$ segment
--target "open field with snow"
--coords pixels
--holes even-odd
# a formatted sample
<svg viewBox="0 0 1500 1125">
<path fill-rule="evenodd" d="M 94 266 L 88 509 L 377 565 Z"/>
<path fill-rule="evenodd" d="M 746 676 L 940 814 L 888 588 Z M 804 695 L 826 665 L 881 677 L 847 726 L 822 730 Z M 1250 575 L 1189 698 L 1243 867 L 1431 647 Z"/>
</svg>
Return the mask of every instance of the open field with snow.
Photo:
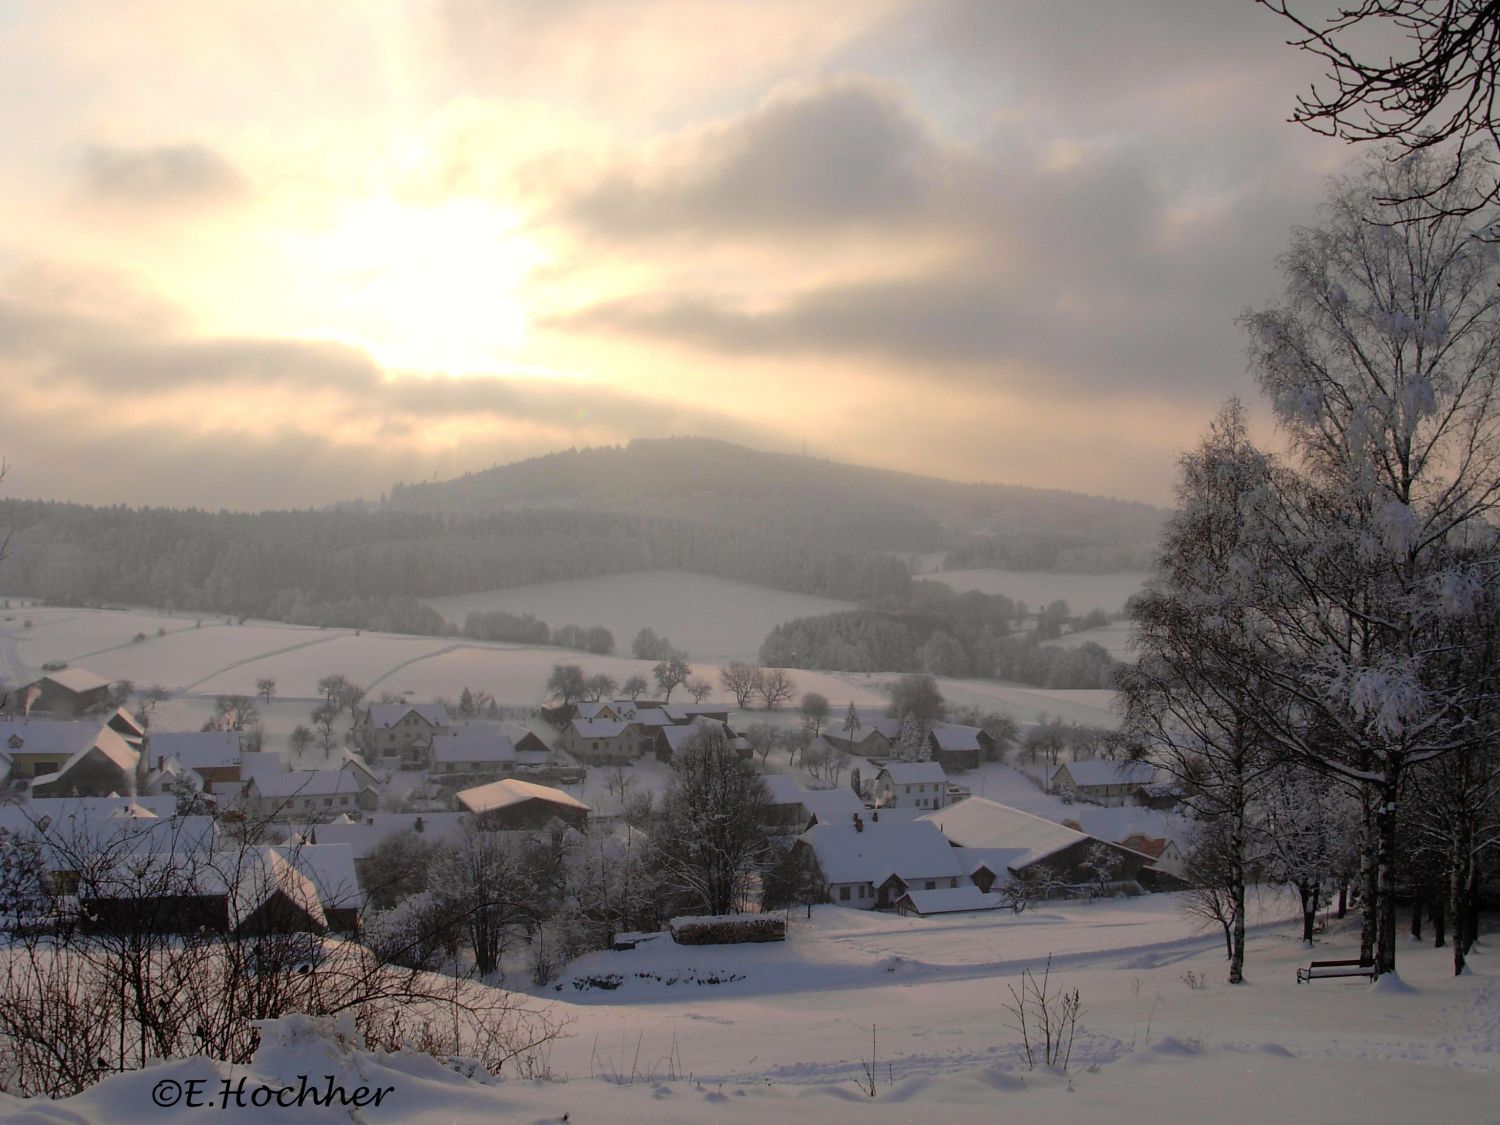
<svg viewBox="0 0 1500 1125">
<path fill-rule="evenodd" d="M 699 661 L 757 660 L 761 642 L 774 627 L 789 620 L 856 608 L 854 603 L 772 589 L 699 574 L 676 571 L 646 571 L 525 586 L 425 600 L 449 621 L 461 627 L 468 612 L 498 610 L 516 614 L 530 613 L 553 627 L 566 624 L 603 625 L 613 633 L 618 652 L 629 654 L 632 637 L 648 626 Z"/>
<path fill-rule="evenodd" d="M 1099 575 L 990 569 L 973 569 L 936 572 L 919 576 L 944 583 L 959 593 L 971 590 L 993 595 L 1002 595 L 1021 602 L 1034 611 L 1058 599 L 1066 601 L 1074 614 L 1081 615 L 1098 608 L 1112 614 L 1121 611 L 1129 597 L 1138 591 L 1149 576 L 1146 572 L 1123 572 Z"/>
<path fill-rule="evenodd" d="M 1347 956 L 1358 942 L 1352 921 L 1332 923 L 1312 955 L 1297 939 L 1291 901 L 1272 896 L 1254 900 L 1246 985 L 1225 985 L 1222 940 L 1186 923 L 1173 896 L 1036 906 L 1025 913 L 914 919 L 827 907 L 792 917 L 787 943 L 683 948 L 663 937 L 628 952 L 593 953 L 567 966 L 557 986 L 538 990 L 572 1026 L 549 1058 L 555 1081 L 475 1084 L 420 1058 L 371 1055 L 273 1027 L 248 1068 L 188 1059 L 114 1077 L 64 1103 L 23 1103 L 0 1096 L 0 1116 L 18 1122 L 202 1120 L 203 1107 L 155 1108 L 151 1093 L 163 1083 L 199 1078 L 215 1092 L 224 1077 L 295 1088 L 299 1077 L 392 1088 L 380 1108 L 361 1111 L 368 1121 L 471 1122 L 494 1120 L 655 1123 L 683 1121 L 782 1122 L 1151 1122 L 1183 1121 L 1364 1123 L 1400 1120 L 1495 1121 L 1500 1067 L 1500 978 L 1491 953 L 1480 951 L 1469 976 L 1453 978 L 1446 952 L 1414 944 L 1401 952 L 1400 981 L 1331 980 L 1298 986 L 1294 969 L 1311 957 Z M 1067 1073 L 1028 1068 L 1006 1004 L 1023 971 L 1041 972 L 1051 955 L 1051 988 L 1078 989 L 1083 1010 Z M 306 1105 L 283 1116 L 318 1123 L 347 1117 Z"/>
<path fill-rule="evenodd" d="M 29 607 L 0 613 L 0 676 L 20 684 L 40 674 L 42 663 L 59 662 L 85 668 L 111 679 L 129 679 L 141 688 L 159 683 L 174 696 L 159 710 L 159 726 L 195 726 L 207 715 L 215 695 L 254 694 L 259 678 L 275 679 L 278 699 L 268 711 L 268 733 L 273 739 L 305 717 L 320 678 L 336 672 L 365 687 L 373 700 L 385 691 L 415 699 L 456 698 L 465 686 L 490 693 L 503 705 L 534 706 L 545 701 L 547 677 L 558 662 L 578 663 L 588 674 L 604 673 L 621 680 L 636 673 L 650 677 L 651 663 L 618 656 L 602 657 L 560 648 L 516 646 L 451 638 L 406 636 L 255 622 L 239 625 L 195 617 L 60 607 Z M 941 689 L 951 705 L 977 705 L 1031 723 L 1046 715 L 1085 725 L 1112 726 L 1116 721 L 1108 691 L 1054 691 L 980 680 L 940 680 Z M 851 701 L 861 708 L 884 708 L 894 674 L 799 672 L 792 672 L 797 692 L 820 691 L 839 712 Z M 725 698 L 719 683 L 720 662 L 693 660 L 695 674 L 715 686 L 711 701 Z"/>
</svg>

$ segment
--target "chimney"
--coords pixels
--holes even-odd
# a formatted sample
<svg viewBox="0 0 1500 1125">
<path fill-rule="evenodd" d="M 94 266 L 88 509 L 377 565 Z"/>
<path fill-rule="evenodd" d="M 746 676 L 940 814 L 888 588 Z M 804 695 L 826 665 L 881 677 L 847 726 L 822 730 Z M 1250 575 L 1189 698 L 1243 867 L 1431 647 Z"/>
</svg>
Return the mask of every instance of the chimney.
<svg viewBox="0 0 1500 1125">
<path fill-rule="evenodd" d="M 854 826 L 857 833 L 862 832 L 864 826 L 862 818 L 857 812 L 853 817 Z"/>
</svg>

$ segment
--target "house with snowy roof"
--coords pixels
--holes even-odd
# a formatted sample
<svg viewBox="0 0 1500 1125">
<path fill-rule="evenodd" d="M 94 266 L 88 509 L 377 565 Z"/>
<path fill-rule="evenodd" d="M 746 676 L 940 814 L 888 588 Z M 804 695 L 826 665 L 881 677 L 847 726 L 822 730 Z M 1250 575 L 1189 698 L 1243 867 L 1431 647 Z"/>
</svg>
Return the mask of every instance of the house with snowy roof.
<svg viewBox="0 0 1500 1125">
<path fill-rule="evenodd" d="M 547 827 L 555 820 L 580 830 L 585 827 L 591 807 L 562 790 L 512 778 L 506 778 L 489 784 L 462 790 L 456 795 L 460 807 L 473 815 L 477 824 L 486 830 L 533 830 Z"/>
<path fill-rule="evenodd" d="M 871 793 L 872 804 L 877 808 L 908 808 L 931 810 L 944 807 L 947 803 L 948 780 L 943 767 L 935 761 L 913 762 L 891 760 L 880 768 L 872 784 Z"/>
<path fill-rule="evenodd" d="M 918 821 L 933 824 L 953 847 L 957 861 L 970 882 L 986 892 L 1032 869 L 1044 869 L 1058 884 L 1083 885 L 1095 878 L 1089 865 L 1101 847 L 1113 856 L 1115 864 L 1114 882 L 1135 883 L 1142 867 L 1150 864 L 1147 856 L 1039 816 L 980 797 L 974 797 L 919 817 Z"/>
<path fill-rule="evenodd" d="M 513 772 L 518 766 L 518 756 L 516 748 L 509 736 L 489 727 L 474 728 L 463 726 L 443 731 L 433 737 L 428 760 L 428 768 L 434 775 L 484 773 L 492 774 Z"/>
<path fill-rule="evenodd" d="M 928 891 L 961 887 L 964 878 L 954 850 L 935 825 L 921 820 L 880 821 L 878 811 L 868 814 L 857 814 L 843 823 L 819 823 L 800 836 L 798 845 L 812 850 L 830 903 L 862 909 L 889 908 L 911 890 Z"/>
<path fill-rule="evenodd" d="M 580 761 L 592 765 L 613 765 L 634 762 L 655 747 L 653 735 L 629 721 L 599 717 L 592 719 L 574 718 L 567 723 L 558 736 L 557 747 L 566 751 Z"/>
<path fill-rule="evenodd" d="M 147 757 L 153 770 L 162 770 L 172 758 L 199 777 L 203 792 L 236 794 L 240 791 L 242 756 L 241 731 L 153 731 L 146 742 Z"/>
<path fill-rule="evenodd" d="M 453 725 L 446 708 L 441 704 L 375 703 L 366 708 L 354 729 L 355 738 L 371 763 L 392 766 L 420 767 L 427 759 L 433 737 L 439 732 Z"/>
<path fill-rule="evenodd" d="M 11 760 L 14 776 L 21 779 L 37 778 L 57 773 L 71 760 L 95 747 L 106 747 L 106 756 L 122 762 L 139 756 L 119 733 L 96 720 L 68 720 L 36 718 L 0 721 L 0 747 Z M 110 788 L 96 794 L 81 792 L 77 795 L 108 795 Z M 112 790 L 122 793 L 127 791 L 114 784 Z M 131 761 L 130 770 L 135 770 L 135 761 Z M 133 780 L 129 792 L 134 792 Z"/>
<path fill-rule="evenodd" d="M 337 769 L 255 774 L 244 787 L 243 798 L 249 809 L 259 816 L 281 820 L 313 821 L 332 818 L 340 813 L 363 810 L 371 811 L 379 806 L 379 793 L 366 779 L 356 771 Z"/>
<path fill-rule="evenodd" d="M 1064 763 L 1056 768 L 1050 782 L 1051 791 L 1060 794 L 1066 794 L 1107 806 L 1119 806 L 1129 803 L 1146 805 L 1149 801 L 1149 789 L 1158 782 L 1157 769 L 1148 763 L 1134 760 L 1116 761 L 1093 759 Z"/>
<path fill-rule="evenodd" d="M 137 790 L 142 755 L 113 730 L 100 724 L 94 724 L 94 736 L 82 744 L 62 762 L 46 773 L 34 772 L 29 790 L 35 797 L 134 795 Z M 18 738 L 22 747 L 26 745 L 24 738 Z"/>
<path fill-rule="evenodd" d="M 995 754 L 994 738 L 981 728 L 956 724 L 938 723 L 928 734 L 927 741 L 931 759 L 941 765 L 948 774 L 977 768 L 982 761 L 992 759 Z"/>
<path fill-rule="evenodd" d="M 96 674 L 81 668 L 64 668 L 46 674 L 20 689 L 17 693 L 26 714 L 42 713 L 64 717 L 82 715 L 105 706 L 108 700 L 110 681 Z"/>
<path fill-rule="evenodd" d="M 669 762 L 687 743 L 709 731 L 718 731 L 722 733 L 731 749 L 741 760 L 751 760 L 754 751 L 748 740 L 739 736 L 724 722 L 701 716 L 683 724 L 660 727 L 654 733 L 655 758 L 663 762 Z"/>
<path fill-rule="evenodd" d="M 866 813 L 863 800 L 848 787 L 839 787 L 813 789 L 806 787 L 794 776 L 787 774 L 767 774 L 762 777 L 770 797 L 770 813 L 773 825 L 800 834 L 817 823 L 851 823 L 853 815 Z"/>
</svg>

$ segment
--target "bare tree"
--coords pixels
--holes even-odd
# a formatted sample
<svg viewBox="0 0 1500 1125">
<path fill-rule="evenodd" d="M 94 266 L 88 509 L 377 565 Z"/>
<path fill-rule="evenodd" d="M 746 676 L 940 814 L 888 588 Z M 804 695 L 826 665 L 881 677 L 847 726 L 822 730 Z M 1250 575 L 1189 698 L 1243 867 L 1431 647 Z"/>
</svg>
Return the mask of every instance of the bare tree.
<svg viewBox="0 0 1500 1125">
<path fill-rule="evenodd" d="M 658 687 L 663 693 L 664 701 L 669 702 L 672 691 L 679 685 L 687 681 L 692 673 L 692 668 L 680 654 L 658 662 L 652 669 L 653 678 Z"/>
<path fill-rule="evenodd" d="M 758 690 L 761 671 L 759 667 L 738 661 L 732 661 L 721 669 L 720 677 L 722 685 L 734 696 L 737 708 L 741 710 L 747 709 L 751 698 Z"/>
<path fill-rule="evenodd" d="M 711 684 L 702 678 L 689 680 L 685 686 L 695 703 L 702 703 L 711 693 L 713 689 Z"/>
<path fill-rule="evenodd" d="M 776 710 L 780 704 L 790 699 L 795 691 L 795 684 L 788 672 L 782 668 L 768 668 L 764 670 L 757 688 L 767 710 Z"/>
<path fill-rule="evenodd" d="M 276 679 L 267 677 L 256 679 L 256 692 L 268 707 L 277 689 Z"/>
<path fill-rule="evenodd" d="M 1393 183 L 1378 199 L 1385 204 L 1423 204 L 1420 209 L 1391 216 L 1398 223 L 1441 215 L 1470 215 L 1500 198 L 1500 185 L 1492 174 L 1479 181 L 1465 174 L 1478 160 L 1493 168 L 1500 137 L 1496 125 L 1496 81 L 1500 74 L 1500 4 L 1493 0 L 1367 0 L 1354 6 L 1340 6 L 1327 21 L 1309 21 L 1293 11 L 1291 0 L 1256 0 L 1297 28 L 1290 45 L 1319 58 L 1328 67 L 1324 83 L 1298 98 L 1292 120 L 1316 132 L 1354 143 L 1375 141 L 1393 144 L 1392 159 L 1452 142 L 1451 162 L 1446 173 L 1423 183 Z M 1463 192 L 1450 191 L 1463 179 Z M 1399 43 L 1400 53 L 1386 49 Z"/>
</svg>

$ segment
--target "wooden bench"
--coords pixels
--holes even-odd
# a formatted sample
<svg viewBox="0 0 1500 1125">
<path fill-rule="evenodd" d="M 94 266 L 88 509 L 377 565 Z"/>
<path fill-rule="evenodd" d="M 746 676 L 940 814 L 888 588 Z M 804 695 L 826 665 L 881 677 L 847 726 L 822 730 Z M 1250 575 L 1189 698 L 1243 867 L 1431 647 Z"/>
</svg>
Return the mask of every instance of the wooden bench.
<svg viewBox="0 0 1500 1125">
<path fill-rule="evenodd" d="M 1363 976 L 1372 979 L 1376 976 L 1376 969 L 1373 962 L 1357 958 L 1353 959 L 1313 961 L 1307 967 L 1297 969 L 1297 983 L 1302 983 L 1324 978 Z"/>
</svg>

